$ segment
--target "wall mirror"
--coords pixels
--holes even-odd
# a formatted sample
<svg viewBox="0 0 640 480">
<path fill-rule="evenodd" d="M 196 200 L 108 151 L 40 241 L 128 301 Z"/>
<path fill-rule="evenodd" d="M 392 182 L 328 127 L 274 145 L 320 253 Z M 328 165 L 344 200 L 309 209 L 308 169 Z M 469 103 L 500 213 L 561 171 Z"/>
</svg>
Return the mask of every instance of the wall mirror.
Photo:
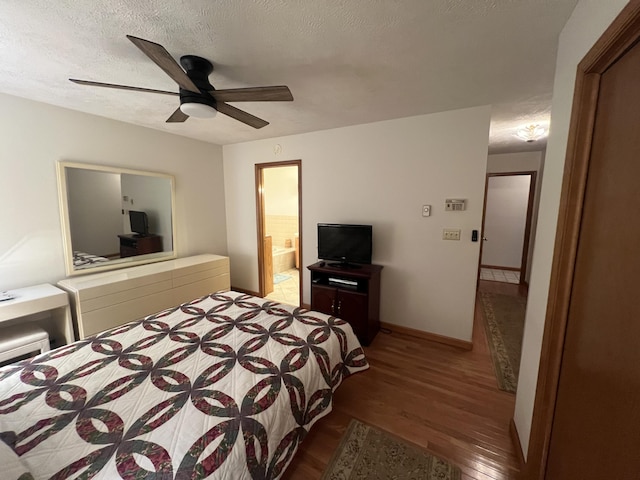
<svg viewBox="0 0 640 480">
<path fill-rule="evenodd" d="M 175 208 L 174 201 L 175 183 L 172 175 L 69 162 L 57 162 L 60 206 L 64 240 L 66 270 L 68 275 L 73 275 L 125 267 L 175 258 Z"/>
</svg>

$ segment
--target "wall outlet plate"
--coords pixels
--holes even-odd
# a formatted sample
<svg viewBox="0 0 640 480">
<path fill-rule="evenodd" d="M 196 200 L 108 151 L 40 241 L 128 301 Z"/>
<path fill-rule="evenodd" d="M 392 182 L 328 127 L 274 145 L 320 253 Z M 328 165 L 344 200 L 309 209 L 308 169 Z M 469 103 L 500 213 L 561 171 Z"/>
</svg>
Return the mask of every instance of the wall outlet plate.
<svg viewBox="0 0 640 480">
<path fill-rule="evenodd" d="M 461 230 L 459 229 L 443 229 L 443 240 L 460 240 Z"/>
<path fill-rule="evenodd" d="M 425 217 L 429 217 L 430 215 L 431 209 L 431 205 L 423 205 L 422 208 L 422 216 Z"/>
</svg>

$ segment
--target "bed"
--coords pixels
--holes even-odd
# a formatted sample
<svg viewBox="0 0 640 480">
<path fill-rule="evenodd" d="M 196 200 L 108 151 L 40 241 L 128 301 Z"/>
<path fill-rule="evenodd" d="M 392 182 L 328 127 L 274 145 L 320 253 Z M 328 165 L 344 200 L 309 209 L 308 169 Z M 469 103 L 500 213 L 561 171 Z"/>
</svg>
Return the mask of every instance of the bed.
<svg viewBox="0 0 640 480">
<path fill-rule="evenodd" d="M 73 251 L 73 264 L 76 269 L 81 269 L 90 267 L 96 264 L 102 263 L 109 262 L 108 258 L 87 253 L 79 251 Z"/>
<path fill-rule="evenodd" d="M 200 478 L 267 479 L 280 477 L 312 424 L 331 411 L 333 393 L 345 377 L 369 367 L 361 347 L 347 322 L 323 314 L 232 291 L 212 294 L 107 331 L 0 370 L 0 439 L 4 440 L 0 453 L 4 473 L 15 472 L 13 478 L 47 478 L 137 479 L 142 478 L 182 479 Z"/>
</svg>

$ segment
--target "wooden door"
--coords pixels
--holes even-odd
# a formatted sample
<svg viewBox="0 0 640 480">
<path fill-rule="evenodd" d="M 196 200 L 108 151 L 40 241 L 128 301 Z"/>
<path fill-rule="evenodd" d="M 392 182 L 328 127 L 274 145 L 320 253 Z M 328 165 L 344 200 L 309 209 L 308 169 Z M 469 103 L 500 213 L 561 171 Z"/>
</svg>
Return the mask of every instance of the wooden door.
<svg viewBox="0 0 640 480">
<path fill-rule="evenodd" d="M 265 236 L 263 243 L 263 272 L 264 296 L 268 295 L 274 291 L 273 261 L 273 244 L 271 236 Z"/>
<path fill-rule="evenodd" d="M 368 319 L 368 294 L 343 290 L 338 290 L 338 302 L 336 312 L 336 316 L 346 321 L 350 324 L 361 343 L 368 346 L 369 342 L 367 325 Z"/>
<path fill-rule="evenodd" d="M 335 315 L 335 310 L 336 296 L 337 292 L 335 288 L 321 285 L 312 285 L 311 292 L 311 309 L 329 315 Z"/>
<path fill-rule="evenodd" d="M 601 75 L 581 221 L 578 234 L 574 273 L 567 316 L 566 331 L 545 476 L 549 480 L 640 479 L 640 301 L 638 297 L 638 276 L 640 272 L 640 219 L 638 214 L 640 201 L 640 47 L 638 43 Z"/>
</svg>

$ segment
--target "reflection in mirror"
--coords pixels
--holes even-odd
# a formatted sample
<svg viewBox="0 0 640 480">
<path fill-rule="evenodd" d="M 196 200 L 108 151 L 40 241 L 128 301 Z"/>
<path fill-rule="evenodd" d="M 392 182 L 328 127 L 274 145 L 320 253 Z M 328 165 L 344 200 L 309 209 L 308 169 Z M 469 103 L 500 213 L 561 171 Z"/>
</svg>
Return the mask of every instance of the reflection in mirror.
<svg viewBox="0 0 640 480">
<path fill-rule="evenodd" d="M 175 227 L 173 201 L 174 184 L 173 177 L 169 175 L 66 162 L 59 162 L 58 167 L 61 211 L 63 219 L 67 271 L 69 275 L 98 270 L 104 270 L 175 258 L 174 233 Z"/>
</svg>

